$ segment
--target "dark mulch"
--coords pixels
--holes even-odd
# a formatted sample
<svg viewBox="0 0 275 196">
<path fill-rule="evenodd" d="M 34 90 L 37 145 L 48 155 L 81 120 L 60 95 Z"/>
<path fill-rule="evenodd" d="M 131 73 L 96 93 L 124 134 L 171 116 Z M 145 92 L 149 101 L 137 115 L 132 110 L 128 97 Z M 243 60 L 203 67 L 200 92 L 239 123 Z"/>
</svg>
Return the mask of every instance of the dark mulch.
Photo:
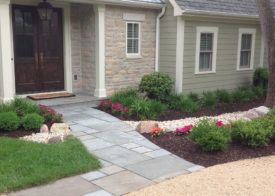
<svg viewBox="0 0 275 196">
<path fill-rule="evenodd" d="M 198 111 L 194 113 L 178 112 L 180 111 L 170 110 L 166 111 L 165 113 L 160 116 L 157 120 L 161 121 L 172 120 L 176 120 L 189 117 L 194 117 L 211 116 L 215 116 L 220 115 L 225 113 L 229 113 L 241 111 L 246 111 L 255 107 L 258 107 L 263 105 L 265 100 L 265 98 L 259 98 L 261 99 L 256 99 L 248 102 L 230 103 L 228 103 L 218 104 L 215 108 L 203 107 Z"/>
<path fill-rule="evenodd" d="M 19 129 L 15 131 L 4 131 L 0 130 L 0 137 L 5 137 L 18 138 L 30 135 L 32 135 L 33 132 L 29 131 L 21 130 L 23 129 Z"/>
<path fill-rule="evenodd" d="M 157 145 L 184 159 L 197 164 L 207 167 L 219 164 L 236 161 L 244 159 L 248 159 L 260 157 L 264 156 L 275 155 L 275 141 L 272 141 L 269 146 L 261 148 L 253 149 L 247 147 L 237 143 L 232 143 L 227 150 L 221 152 L 217 152 L 211 153 L 203 152 L 200 147 L 193 143 L 190 139 L 185 136 L 176 136 L 175 133 L 167 133 L 159 137 L 153 137 L 149 134 L 145 134 L 143 135 Z"/>
<path fill-rule="evenodd" d="M 156 119 L 154 120 L 160 121 L 175 120 L 192 117 L 211 116 L 222 115 L 220 114 L 242 111 L 246 111 L 255 107 L 258 107 L 263 105 L 265 100 L 265 98 L 259 98 L 261 99 L 257 99 L 247 102 L 231 103 L 227 103 L 219 104 L 214 108 L 207 107 L 203 107 L 198 111 L 194 113 L 180 112 L 182 111 L 172 110 L 168 110 L 162 114 Z M 122 120 L 139 121 L 137 120 L 140 120 L 133 116 L 122 116 L 119 114 L 115 114 L 110 110 L 108 110 L 104 112 L 106 112 Z M 98 109 L 103 110 L 100 107 L 96 109 Z"/>
</svg>

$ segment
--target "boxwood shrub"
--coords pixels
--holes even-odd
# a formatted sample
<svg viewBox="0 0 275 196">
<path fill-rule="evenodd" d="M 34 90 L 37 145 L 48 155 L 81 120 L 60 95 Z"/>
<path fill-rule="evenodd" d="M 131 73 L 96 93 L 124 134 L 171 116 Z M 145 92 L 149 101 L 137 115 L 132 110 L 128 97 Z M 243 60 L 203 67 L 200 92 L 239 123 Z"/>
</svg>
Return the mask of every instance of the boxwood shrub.
<svg viewBox="0 0 275 196">
<path fill-rule="evenodd" d="M 5 113 L 0 113 L 0 130 L 9 131 L 14 131 L 18 129 L 20 125 L 20 119 L 15 112 L 3 112 Z"/>
<path fill-rule="evenodd" d="M 31 113 L 33 114 L 28 114 L 23 117 L 22 120 L 22 126 L 23 126 L 25 130 L 31 131 L 36 130 L 40 128 L 44 121 L 44 118 L 41 116 L 35 113 Z"/>
<path fill-rule="evenodd" d="M 211 152 L 216 151 L 220 151 L 226 149 L 228 145 L 231 141 L 231 136 L 230 129 L 223 126 L 222 127 L 218 127 L 215 123 L 208 120 L 203 120 L 200 122 L 193 128 L 189 137 L 193 142 L 197 144 L 201 147 L 203 151 Z"/>
<path fill-rule="evenodd" d="M 272 132 L 273 128 L 271 124 L 269 124 L 273 121 L 269 121 L 268 118 L 264 117 L 264 118 L 255 119 L 255 120 L 249 122 L 239 121 L 233 123 L 232 126 L 232 137 L 234 141 L 237 141 L 241 143 L 246 146 L 254 148 L 261 147 L 268 145 L 269 141 L 272 136 Z"/>
</svg>

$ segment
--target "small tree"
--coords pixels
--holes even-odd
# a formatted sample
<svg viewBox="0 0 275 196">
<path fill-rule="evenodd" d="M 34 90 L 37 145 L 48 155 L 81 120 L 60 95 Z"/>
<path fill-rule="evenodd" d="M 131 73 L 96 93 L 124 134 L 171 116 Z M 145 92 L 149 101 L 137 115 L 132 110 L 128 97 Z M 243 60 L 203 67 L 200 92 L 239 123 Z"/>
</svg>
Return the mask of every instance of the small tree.
<svg viewBox="0 0 275 196">
<path fill-rule="evenodd" d="M 268 85 L 266 102 L 266 106 L 271 107 L 275 107 L 275 36 L 275 22 L 270 0 L 256 0 L 258 8 L 259 16 L 261 25 L 261 29 L 265 39 L 265 44 L 267 52 L 268 63 L 269 69 L 269 80 Z"/>
</svg>

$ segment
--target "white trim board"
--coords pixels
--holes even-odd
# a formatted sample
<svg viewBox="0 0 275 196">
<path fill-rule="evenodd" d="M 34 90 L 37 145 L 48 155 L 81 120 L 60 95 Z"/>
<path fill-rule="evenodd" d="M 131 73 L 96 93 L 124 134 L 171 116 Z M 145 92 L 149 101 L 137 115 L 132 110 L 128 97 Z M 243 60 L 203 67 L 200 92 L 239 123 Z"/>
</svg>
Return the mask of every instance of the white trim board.
<svg viewBox="0 0 275 196">
<path fill-rule="evenodd" d="M 177 93 L 182 93 L 183 91 L 183 75 L 184 57 L 184 37 L 185 21 L 184 21 L 182 16 L 177 16 L 177 36 L 176 55 L 176 74 L 175 89 Z"/>
<path fill-rule="evenodd" d="M 254 63 L 255 49 L 256 33 L 256 29 L 254 28 L 239 28 L 239 36 L 238 40 L 237 61 L 237 71 L 244 71 L 253 70 L 254 68 Z M 248 68 L 240 68 L 240 60 L 241 54 L 240 56 L 241 51 L 241 47 L 242 37 L 243 34 L 251 34 L 252 36 L 252 43 L 251 52 L 250 63 L 250 67 Z"/>
<path fill-rule="evenodd" d="M 198 26 L 196 29 L 196 47 L 195 64 L 195 74 L 207 74 L 216 73 L 216 68 L 217 54 L 218 36 L 219 28 L 217 27 L 206 27 Z M 212 70 L 210 71 L 205 71 L 201 72 L 199 69 L 200 59 L 200 50 L 201 34 L 203 33 L 213 33 L 214 36 L 213 41 L 213 49 L 212 66 Z"/>
</svg>

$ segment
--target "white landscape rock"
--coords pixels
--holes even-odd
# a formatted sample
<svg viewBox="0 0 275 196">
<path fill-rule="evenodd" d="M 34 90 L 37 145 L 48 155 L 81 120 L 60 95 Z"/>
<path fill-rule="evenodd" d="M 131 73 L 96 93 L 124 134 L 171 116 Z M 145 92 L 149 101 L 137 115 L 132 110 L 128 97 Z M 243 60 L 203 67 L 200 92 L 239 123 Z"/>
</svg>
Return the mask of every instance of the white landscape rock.
<svg viewBox="0 0 275 196">
<path fill-rule="evenodd" d="M 262 106 L 261 107 L 255 108 L 253 109 L 261 116 L 263 116 L 269 113 L 270 109 L 268 107 Z"/>
<path fill-rule="evenodd" d="M 50 132 L 45 131 L 45 132 L 38 133 L 27 136 L 21 138 L 22 140 L 29 141 L 46 144 L 49 144 L 62 142 L 68 137 L 72 135 L 68 125 L 64 123 L 57 123 L 52 125 Z M 43 128 L 46 130 L 46 127 Z M 42 127 L 41 128 L 42 130 Z"/>
<path fill-rule="evenodd" d="M 47 125 L 45 124 L 43 124 L 40 129 L 40 133 L 49 133 L 49 129 Z"/>
<path fill-rule="evenodd" d="M 247 121 L 251 121 L 251 120 L 262 116 L 268 113 L 269 109 L 263 106 L 264 107 L 255 108 L 248 111 L 242 112 L 240 112 L 228 113 L 217 116 L 205 116 L 197 118 L 187 118 L 178 120 L 166 121 L 161 121 L 157 122 L 159 127 L 164 129 L 169 132 L 170 131 L 174 131 L 178 128 L 185 127 L 183 126 L 190 125 L 195 125 L 200 121 L 204 119 L 207 119 L 217 121 L 223 121 L 224 124 L 228 124 L 232 122 L 240 120 Z M 125 121 L 127 124 L 134 128 L 136 128 L 140 122 L 132 121 Z"/>
</svg>

